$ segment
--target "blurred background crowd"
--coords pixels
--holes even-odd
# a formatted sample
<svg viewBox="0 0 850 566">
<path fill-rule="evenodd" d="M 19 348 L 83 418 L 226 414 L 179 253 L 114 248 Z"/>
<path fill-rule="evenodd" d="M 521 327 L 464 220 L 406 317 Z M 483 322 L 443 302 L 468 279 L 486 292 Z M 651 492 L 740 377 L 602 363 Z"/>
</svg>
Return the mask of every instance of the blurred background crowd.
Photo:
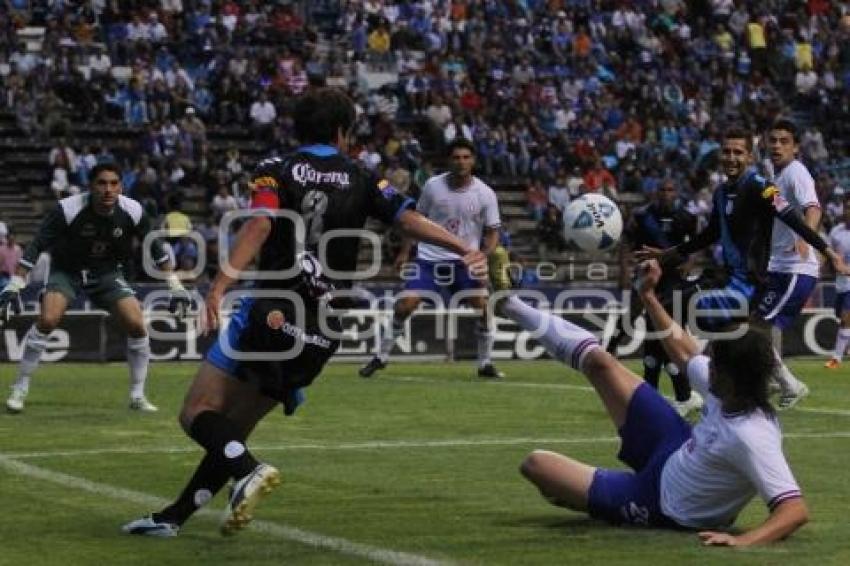
<svg viewBox="0 0 850 566">
<path fill-rule="evenodd" d="M 721 180 L 718 165 L 719 136 L 730 122 L 750 127 L 757 137 L 777 115 L 791 116 L 801 128 L 801 157 L 813 173 L 827 215 L 825 229 L 841 214 L 840 198 L 850 181 L 850 3 L 830 0 L 336 0 L 291 1 L 223 0 L 6 0 L 0 11 L 0 103 L 24 137 L 44 143 L 50 193 L 60 198 L 85 188 L 93 164 L 113 159 L 122 165 L 125 189 L 178 236 L 188 225 L 213 235 L 216 222 L 227 211 L 247 205 L 249 171 L 257 158 L 296 149 L 291 116 L 293 98 L 314 85 L 325 84 L 347 90 L 359 107 L 351 156 L 414 196 L 425 179 L 443 166 L 441 151 L 446 142 L 463 135 L 476 143 L 480 175 L 502 194 L 522 192 L 512 232 L 527 230 L 537 239 L 533 254 L 544 258 L 562 251 L 560 213 L 573 197 L 598 191 L 619 200 L 625 209 L 651 199 L 663 181 L 674 182 L 683 205 L 702 218 L 709 214 L 712 188 Z M 117 139 L 75 135 L 85 124 L 127 132 Z M 183 211 L 187 190 L 203 193 L 204 210 Z M 178 240 L 174 251 L 187 267 L 198 254 L 189 241 L 181 248 Z M 250 144 L 229 143 L 247 137 Z"/>
</svg>

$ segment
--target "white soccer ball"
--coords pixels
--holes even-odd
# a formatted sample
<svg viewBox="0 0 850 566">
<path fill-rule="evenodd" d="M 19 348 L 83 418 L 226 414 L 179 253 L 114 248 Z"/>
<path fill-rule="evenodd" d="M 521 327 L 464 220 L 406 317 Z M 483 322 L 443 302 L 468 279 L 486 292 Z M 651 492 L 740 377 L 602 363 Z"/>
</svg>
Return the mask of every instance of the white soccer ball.
<svg viewBox="0 0 850 566">
<path fill-rule="evenodd" d="M 570 202 L 564 211 L 563 219 L 565 240 L 586 252 L 596 252 L 609 250 L 616 246 L 620 239 L 623 227 L 622 215 L 617 205 L 607 197 L 598 194 L 590 193 L 581 196 Z"/>
</svg>

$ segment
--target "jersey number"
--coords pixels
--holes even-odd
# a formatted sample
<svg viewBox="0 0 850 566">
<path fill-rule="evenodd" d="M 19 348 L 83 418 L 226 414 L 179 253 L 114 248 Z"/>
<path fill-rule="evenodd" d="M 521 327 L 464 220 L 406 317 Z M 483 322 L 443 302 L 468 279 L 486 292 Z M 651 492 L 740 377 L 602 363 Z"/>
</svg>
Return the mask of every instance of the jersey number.
<svg viewBox="0 0 850 566">
<path fill-rule="evenodd" d="M 301 205 L 302 218 L 304 219 L 306 235 L 306 248 L 315 251 L 324 228 L 324 215 L 328 207 L 328 197 L 326 193 L 322 191 L 314 190 L 308 192 L 302 200 Z"/>
</svg>

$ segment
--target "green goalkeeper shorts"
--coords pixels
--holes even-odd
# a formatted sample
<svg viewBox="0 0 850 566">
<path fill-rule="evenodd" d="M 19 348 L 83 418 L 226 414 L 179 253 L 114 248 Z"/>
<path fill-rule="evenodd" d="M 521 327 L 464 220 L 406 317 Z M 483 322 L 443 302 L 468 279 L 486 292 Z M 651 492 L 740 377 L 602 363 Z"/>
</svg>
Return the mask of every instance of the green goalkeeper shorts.
<svg viewBox="0 0 850 566">
<path fill-rule="evenodd" d="M 52 269 L 47 282 L 46 288 L 47 292 L 59 292 L 68 299 L 69 304 L 73 302 L 80 292 L 84 292 L 97 307 L 111 310 L 114 304 L 120 300 L 129 297 L 135 297 L 135 293 L 120 271 L 111 271 L 93 275 L 87 272 L 71 272 L 58 269 Z"/>
</svg>

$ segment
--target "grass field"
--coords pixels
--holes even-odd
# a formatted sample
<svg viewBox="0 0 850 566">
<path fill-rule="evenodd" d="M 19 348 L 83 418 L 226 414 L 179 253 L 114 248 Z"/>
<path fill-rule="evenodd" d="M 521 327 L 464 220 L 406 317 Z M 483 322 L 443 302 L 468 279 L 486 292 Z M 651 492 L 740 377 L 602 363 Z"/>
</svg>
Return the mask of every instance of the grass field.
<svg viewBox="0 0 850 566">
<path fill-rule="evenodd" d="M 811 385 L 812 395 L 799 409 L 782 415 L 788 456 L 811 507 L 813 521 L 789 541 L 771 547 L 743 550 L 701 548 L 694 534 L 614 528 L 548 505 L 517 473 L 518 462 L 533 448 L 550 448 L 599 465 L 616 466 L 614 433 L 596 398 L 580 376 L 551 362 L 501 363 L 509 377 L 499 384 L 476 381 L 470 364 L 395 364 L 373 380 L 358 379 L 354 365 L 335 364 L 308 392 L 308 401 L 292 419 L 273 413 L 258 429 L 250 442 L 257 456 L 281 468 L 285 484 L 259 507 L 256 522 L 236 538 L 224 539 L 217 534 L 217 519 L 224 497 L 215 498 L 211 510 L 189 521 L 177 539 L 157 540 L 121 535 L 120 525 L 157 508 L 177 493 L 201 456 L 200 450 L 179 431 L 175 417 L 195 364 L 153 364 L 149 397 L 162 408 L 157 415 L 137 415 L 125 409 L 126 369 L 123 365 L 45 364 L 36 376 L 25 414 L 0 416 L 0 542 L 0 564 L 122 565 L 127 564 L 427 564 L 433 562 L 479 564 L 657 563 L 850 564 L 850 377 L 845 369 L 830 374 L 820 369 L 820 361 L 796 361 L 791 365 Z M 738 519 L 744 529 L 758 524 L 765 516 L 764 504 L 755 500 Z M 15 367 L 0 364 L 0 391 L 4 396 Z"/>
</svg>

